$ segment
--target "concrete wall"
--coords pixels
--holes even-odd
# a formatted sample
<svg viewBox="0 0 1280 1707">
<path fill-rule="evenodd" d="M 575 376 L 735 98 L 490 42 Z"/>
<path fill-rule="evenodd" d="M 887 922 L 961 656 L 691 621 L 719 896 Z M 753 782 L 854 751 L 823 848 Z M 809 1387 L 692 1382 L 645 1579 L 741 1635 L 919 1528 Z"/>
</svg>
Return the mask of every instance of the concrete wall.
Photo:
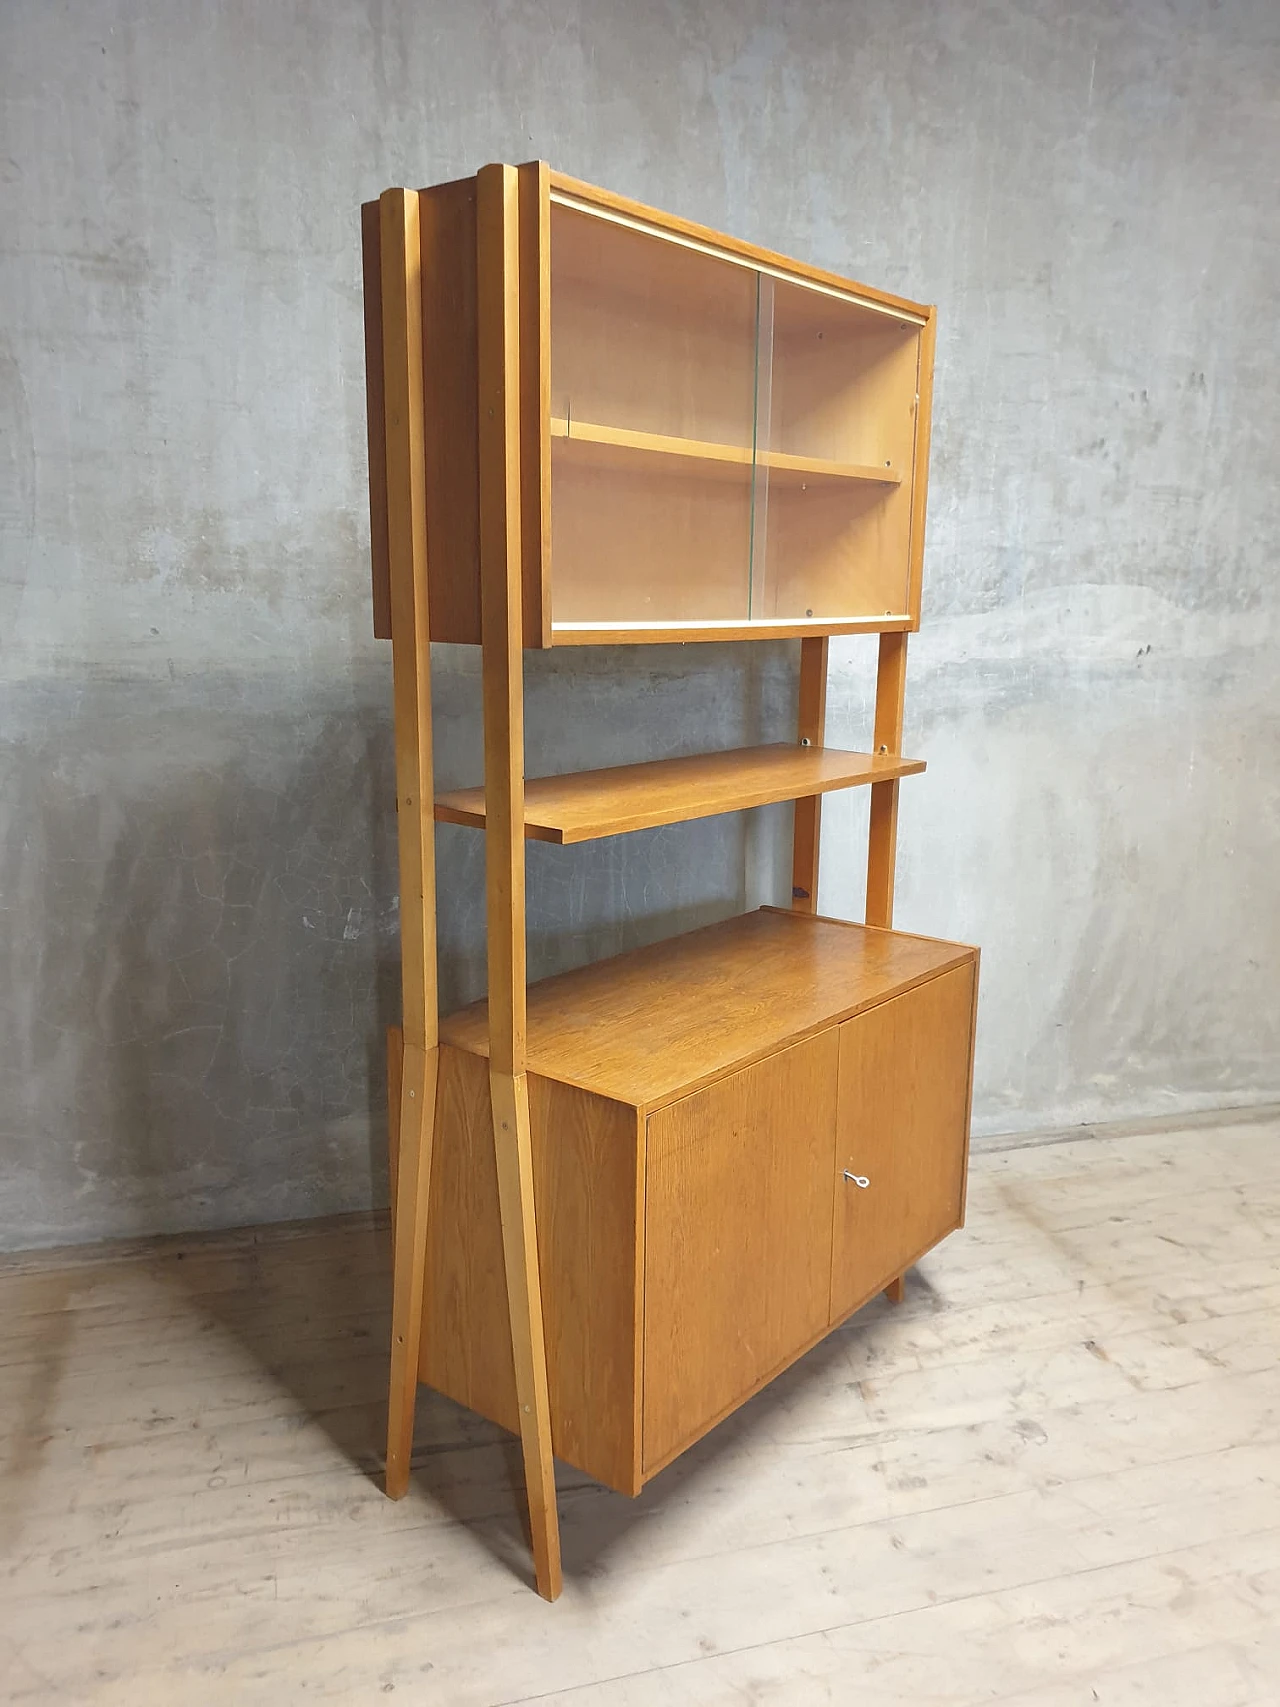
<svg viewBox="0 0 1280 1707">
<path fill-rule="evenodd" d="M 357 204 L 390 182 L 422 183 L 530 157 L 942 307 L 924 632 L 913 648 L 908 743 L 932 768 L 904 786 L 900 924 L 984 945 L 978 1128 L 1012 1129 L 1280 1098 L 1278 1015 L 1277 373 L 1280 14 L 1272 0 L 1135 0 L 1131 3 L 688 0 L 228 3 L 5 0 L 0 32 L 0 1242 L 10 1245 L 311 1214 L 365 1204 L 383 1192 L 380 1033 L 397 1000 L 388 652 L 369 638 Z M 623 759 L 788 732 L 796 656 L 776 645 L 531 659 L 530 766 Z M 780 810 L 531 856 L 532 962 L 546 970 L 715 916 L 778 892 L 787 813 Z M 445 987 L 453 1000 L 478 988 L 482 898 L 472 840 L 441 831 Z M 475 659 L 440 650 L 440 767 L 447 781 L 474 779 L 480 750 Z M 822 905 L 858 912 L 863 799 L 829 809 Z M 868 737 L 867 646 L 836 644 L 831 733 L 852 744 Z"/>
</svg>

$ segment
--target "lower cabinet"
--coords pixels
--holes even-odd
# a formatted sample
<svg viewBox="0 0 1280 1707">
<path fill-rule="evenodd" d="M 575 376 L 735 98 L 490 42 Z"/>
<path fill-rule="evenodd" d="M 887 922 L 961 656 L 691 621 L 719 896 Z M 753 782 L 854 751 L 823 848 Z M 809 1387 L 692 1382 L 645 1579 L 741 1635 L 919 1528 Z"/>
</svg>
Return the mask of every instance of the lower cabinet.
<svg viewBox="0 0 1280 1707">
<path fill-rule="evenodd" d="M 940 970 L 698 1089 L 654 1108 L 530 1074 L 534 1185 L 554 1449 L 558 1457 L 630 1495 L 963 1220 L 976 973 L 973 952 L 952 950 Z M 510 1429 L 518 1427 L 486 1059 L 447 1043 L 441 1049 L 428 1228 L 422 1380 Z M 867 958 L 881 953 L 890 933 L 868 933 Z"/>
</svg>

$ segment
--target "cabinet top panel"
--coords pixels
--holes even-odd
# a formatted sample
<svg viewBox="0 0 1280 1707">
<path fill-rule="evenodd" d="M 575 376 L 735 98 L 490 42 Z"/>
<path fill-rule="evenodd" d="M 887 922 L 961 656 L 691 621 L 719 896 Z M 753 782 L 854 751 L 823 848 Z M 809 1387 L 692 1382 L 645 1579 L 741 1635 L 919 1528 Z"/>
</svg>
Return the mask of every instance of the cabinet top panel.
<svg viewBox="0 0 1280 1707">
<path fill-rule="evenodd" d="M 535 983 L 528 988 L 527 1054 L 528 1070 L 649 1111 L 976 956 L 973 948 L 784 911 L 764 909 Z M 483 1056 L 488 1052 L 487 1003 L 478 1002 L 441 1022 L 441 1041 Z"/>
</svg>

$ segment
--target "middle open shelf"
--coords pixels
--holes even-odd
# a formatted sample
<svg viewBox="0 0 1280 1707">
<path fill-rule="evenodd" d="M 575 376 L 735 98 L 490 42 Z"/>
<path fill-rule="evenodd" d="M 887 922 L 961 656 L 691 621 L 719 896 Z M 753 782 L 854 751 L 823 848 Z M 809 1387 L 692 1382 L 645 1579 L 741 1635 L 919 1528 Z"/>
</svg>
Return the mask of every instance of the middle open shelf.
<svg viewBox="0 0 1280 1707">
<path fill-rule="evenodd" d="M 527 780 L 525 786 L 525 838 L 567 844 L 895 779 L 925 771 L 925 762 L 888 754 L 870 754 L 781 743 Z M 479 787 L 447 791 L 435 797 L 435 820 L 482 828 L 485 824 L 485 789 Z"/>
</svg>

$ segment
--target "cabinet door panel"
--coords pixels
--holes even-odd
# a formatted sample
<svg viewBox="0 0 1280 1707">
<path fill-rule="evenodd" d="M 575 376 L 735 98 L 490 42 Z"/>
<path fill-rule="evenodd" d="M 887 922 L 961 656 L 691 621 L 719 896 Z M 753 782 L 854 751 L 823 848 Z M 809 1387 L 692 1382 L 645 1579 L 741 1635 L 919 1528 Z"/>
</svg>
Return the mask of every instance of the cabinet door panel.
<svg viewBox="0 0 1280 1707">
<path fill-rule="evenodd" d="M 644 1462 L 650 1475 L 813 1342 L 827 1325 L 831 1248 L 832 1179 L 839 1041 L 834 1027 L 649 1116 L 647 1137 L 644 1407 Z"/>
<path fill-rule="evenodd" d="M 968 1134 L 968 1107 L 975 969 L 972 964 L 954 970 L 852 1018 L 840 1026 L 838 1129 L 830 1320 L 839 1321 L 961 1221 Z"/>
</svg>

